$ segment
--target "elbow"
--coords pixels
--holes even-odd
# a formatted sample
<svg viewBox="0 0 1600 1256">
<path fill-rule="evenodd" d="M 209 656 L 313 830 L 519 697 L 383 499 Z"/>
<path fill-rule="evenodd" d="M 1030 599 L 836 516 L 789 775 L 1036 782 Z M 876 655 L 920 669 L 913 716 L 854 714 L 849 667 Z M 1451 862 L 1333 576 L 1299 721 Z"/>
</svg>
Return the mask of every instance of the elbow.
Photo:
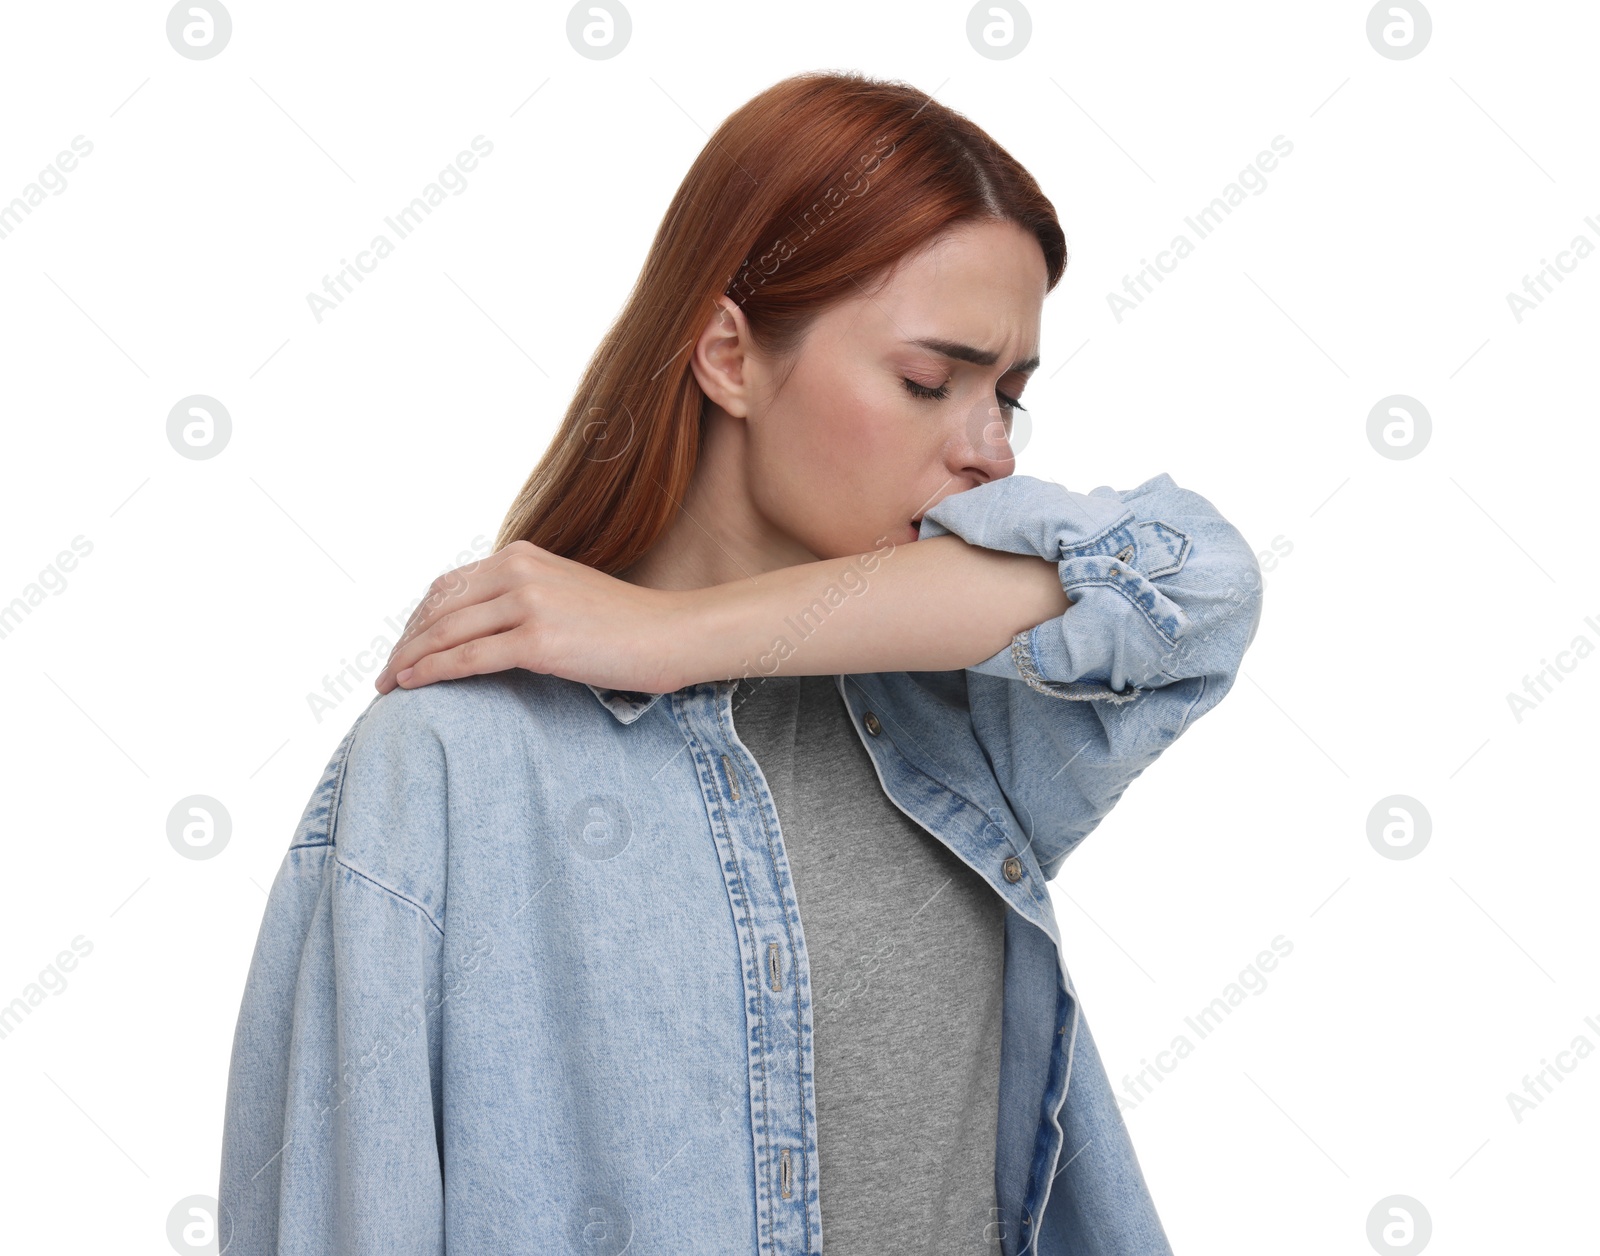
<svg viewBox="0 0 1600 1256">
<path fill-rule="evenodd" d="M 1208 610 L 1207 617 L 1226 627 L 1241 656 L 1255 638 L 1262 614 L 1264 583 L 1258 559 L 1246 540 L 1235 528 L 1228 524 L 1229 536 L 1225 545 L 1219 545 L 1219 558 L 1212 584 L 1214 607 Z"/>
<path fill-rule="evenodd" d="M 1224 525 L 1210 538 L 1209 555 L 1203 574 L 1197 571 L 1180 604 L 1190 622 L 1187 631 L 1177 640 L 1169 666 L 1162 669 L 1173 679 L 1202 676 L 1229 688 L 1259 630 L 1263 607 L 1264 584 L 1258 560 L 1245 539 L 1230 525 Z"/>
</svg>

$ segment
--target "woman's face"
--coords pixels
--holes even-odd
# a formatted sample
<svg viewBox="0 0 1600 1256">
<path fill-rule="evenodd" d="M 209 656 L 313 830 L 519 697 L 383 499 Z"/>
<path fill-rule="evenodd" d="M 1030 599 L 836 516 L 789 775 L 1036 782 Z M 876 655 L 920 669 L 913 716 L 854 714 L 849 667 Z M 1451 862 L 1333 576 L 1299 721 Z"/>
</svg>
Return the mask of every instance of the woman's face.
<svg viewBox="0 0 1600 1256">
<path fill-rule="evenodd" d="M 778 388 L 778 367 L 750 349 L 747 335 L 738 337 L 736 384 L 727 388 L 728 352 L 718 360 L 711 328 L 700 346 L 722 364 L 708 391 L 723 423 L 733 414 L 744 420 L 744 492 L 759 523 L 817 558 L 840 557 L 915 540 L 921 514 L 943 497 L 1013 473 L 1011 400 L 1020 399 L 1038 357 L 1041 310 L 1048 283 L 1044 255 L 1036 238 L 1014 223 L 965 224 L 912 258 L 875 294 L 854 297 L 823 314 L 809 331 L 788 379 Z M 744 329 L 743 314 L 727 300 L 721 330 Z"/>
</svg>

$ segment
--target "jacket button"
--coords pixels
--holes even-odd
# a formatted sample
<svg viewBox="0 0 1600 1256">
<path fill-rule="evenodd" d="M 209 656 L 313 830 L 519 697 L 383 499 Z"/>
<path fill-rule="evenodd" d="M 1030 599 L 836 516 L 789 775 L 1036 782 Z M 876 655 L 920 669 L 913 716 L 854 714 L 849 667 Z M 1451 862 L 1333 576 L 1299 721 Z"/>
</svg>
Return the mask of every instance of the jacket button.
<svg viewBox="0 0 1600 1256">
<path fill-rule="evenodd" d="M 876 736 L 881 732 L 881 725 L 875 714 L 869 710 L 864 714 L 864 724 L 870 734 Z"/>
<path fill-rule="evenodd" d="M 1020 860 L 1013 856 L 1006 859 L 1002 866 L 1003 874 L 1008 882 L 1015 883 L 1023 877 L 1023 867 Z"/>
</svg>

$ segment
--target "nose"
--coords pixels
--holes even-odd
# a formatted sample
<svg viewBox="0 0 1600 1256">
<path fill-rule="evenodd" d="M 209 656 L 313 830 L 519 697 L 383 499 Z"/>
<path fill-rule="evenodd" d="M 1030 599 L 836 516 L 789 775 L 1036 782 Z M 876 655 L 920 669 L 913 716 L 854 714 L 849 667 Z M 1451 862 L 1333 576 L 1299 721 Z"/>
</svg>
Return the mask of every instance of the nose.
<svg viewBox="0 0 1600 1256">
<path fill-rule="evenodd" d="M 953 455 L 961 464 L 954 469 L 979 476 L 981 482 L 1010 476 L 1015 467 L 1015 458 L 1006 421 L 998 403 L 991 400 L 988 404 L 975 406 L 968 412 Z"/>
</svg>

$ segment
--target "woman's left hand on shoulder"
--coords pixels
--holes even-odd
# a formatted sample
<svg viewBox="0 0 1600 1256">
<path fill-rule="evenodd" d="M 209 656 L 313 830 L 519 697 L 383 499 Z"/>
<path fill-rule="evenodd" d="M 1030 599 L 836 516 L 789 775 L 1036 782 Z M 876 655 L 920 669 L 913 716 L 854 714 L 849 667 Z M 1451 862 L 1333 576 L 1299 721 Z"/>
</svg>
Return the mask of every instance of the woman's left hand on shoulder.
<svg viewBox="0 0 1600 1256">
<path fill-rule="evenodd" d="M 664 694 L 679 687 L 683 645 L 692 636 L 687 621 L 692 601 L 679 592 L 637 586 L 519 539 L 483 559 L 440 575 L 412 616 L 374 686 L 383 694 L 396 687 L 413 688 L 440 680 L 495 672 L 517 667 L 609 688 Z"/>
</svg>

